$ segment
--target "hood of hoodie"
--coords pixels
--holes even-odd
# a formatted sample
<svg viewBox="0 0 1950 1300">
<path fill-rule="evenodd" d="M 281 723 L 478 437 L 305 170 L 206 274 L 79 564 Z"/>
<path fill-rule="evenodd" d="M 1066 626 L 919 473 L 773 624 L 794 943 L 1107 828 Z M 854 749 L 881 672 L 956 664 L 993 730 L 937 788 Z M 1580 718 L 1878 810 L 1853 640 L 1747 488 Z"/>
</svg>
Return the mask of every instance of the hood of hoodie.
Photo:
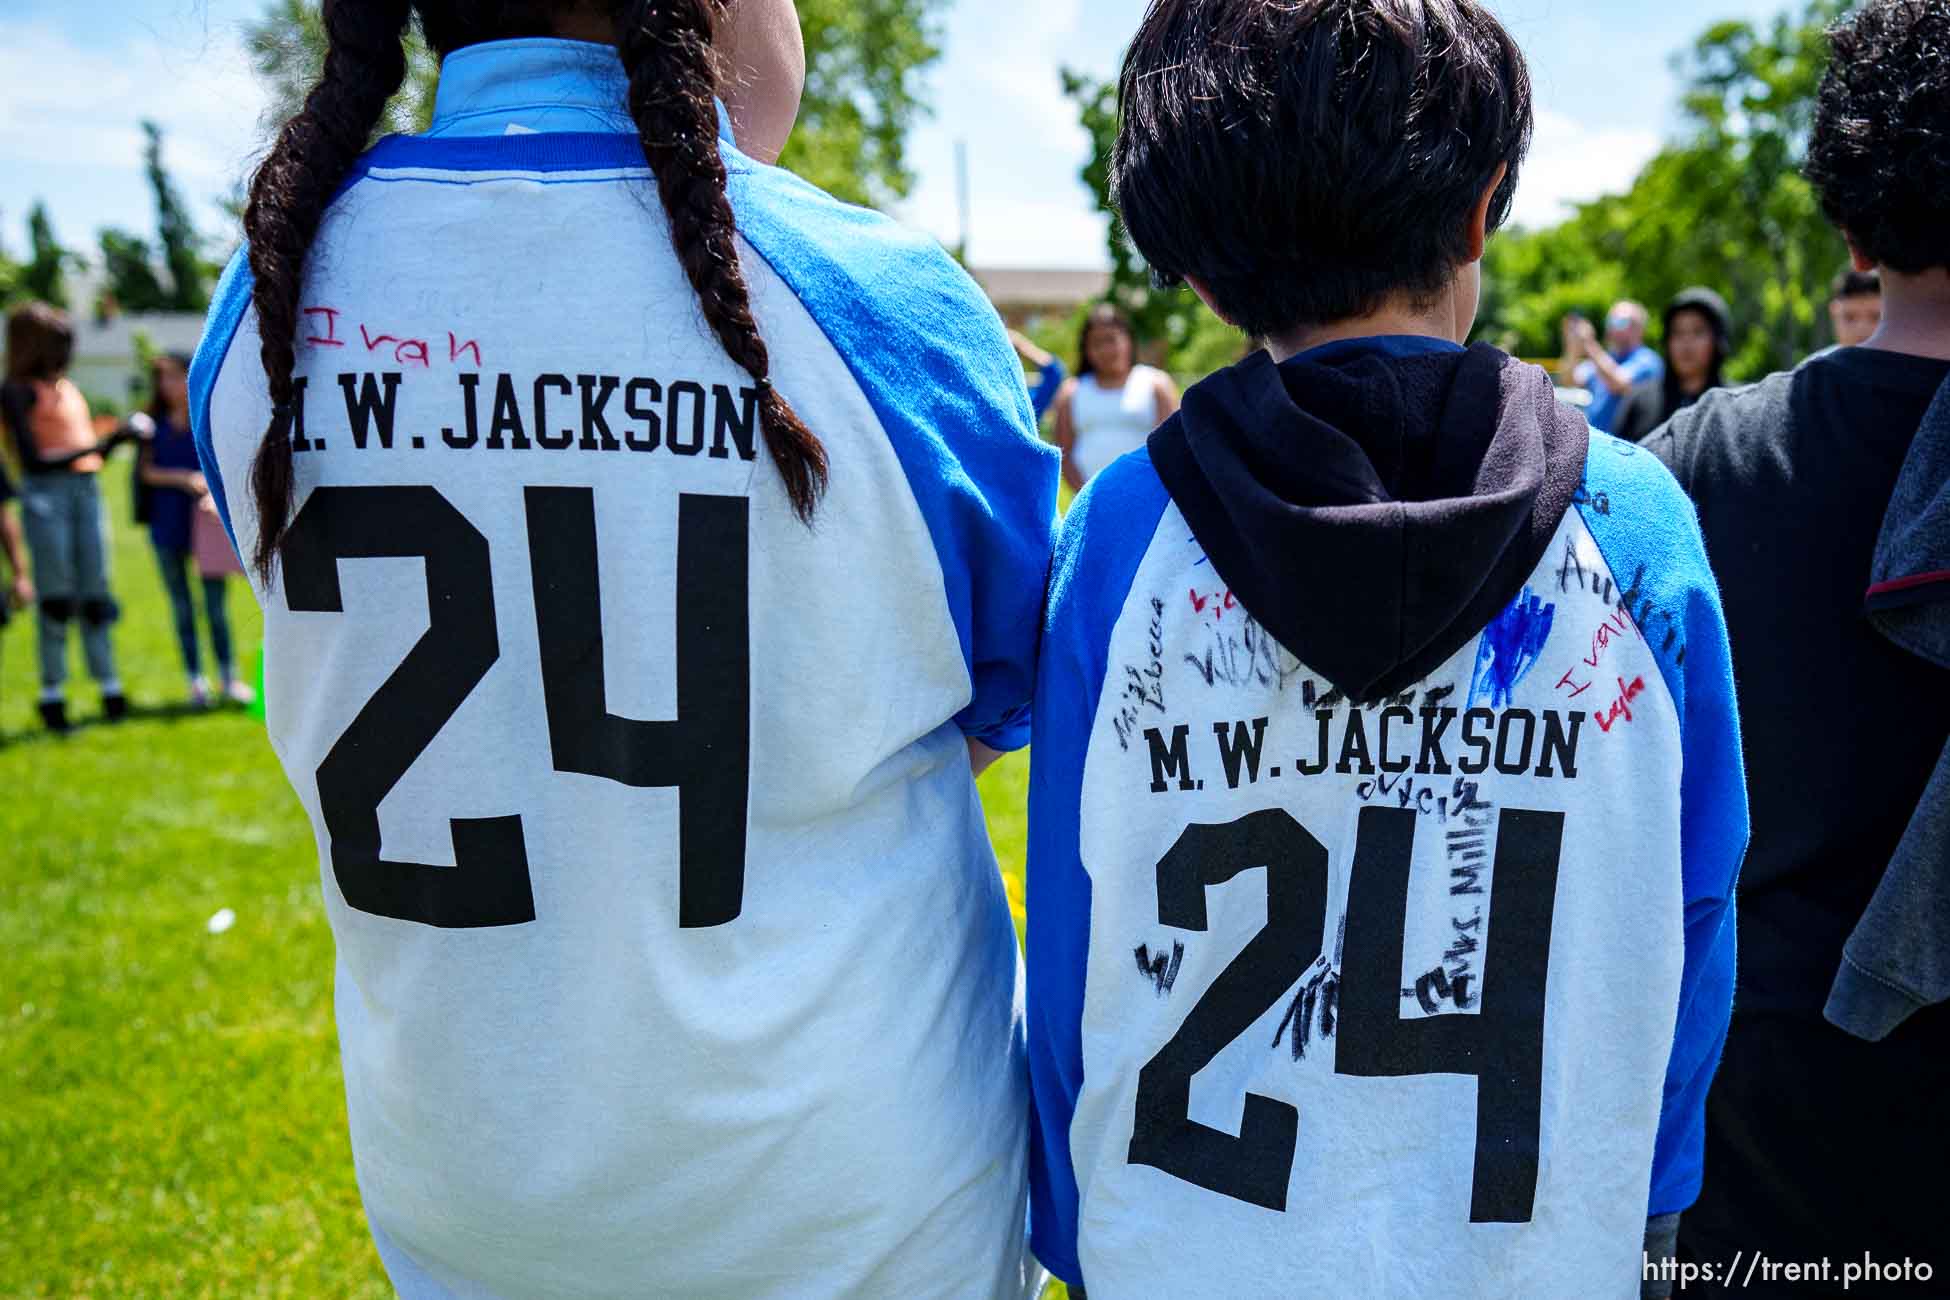
<svg viewBox="0 0 1950 1300">
<path fill-rule="evenodd" d="M 1250 614 L 1292 654 L 1358 704 L 1400 692 L 1435 670 L 1503 611 L 1533 575 L 1583 479 L 1590 432 L 1583 417 L 1556 397 L 1548 374 L 1484 345 L 1392 356 L 1389 349 L 1333 347 L 1276 364 L 1264 351 L 1191 387 L 1176 415 L 1148 441 L 1153 464 L 1217 572 Z"/>
</svg>

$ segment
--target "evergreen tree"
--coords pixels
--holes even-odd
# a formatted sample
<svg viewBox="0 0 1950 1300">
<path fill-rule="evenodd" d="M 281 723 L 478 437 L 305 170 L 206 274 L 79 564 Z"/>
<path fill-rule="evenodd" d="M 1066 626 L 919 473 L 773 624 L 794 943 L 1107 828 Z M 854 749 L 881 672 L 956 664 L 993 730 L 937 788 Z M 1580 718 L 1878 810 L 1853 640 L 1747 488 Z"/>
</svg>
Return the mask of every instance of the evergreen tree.
<svg viewBox="0 0 1950 1300">
<path fill-rule="evenodd" d="M 80 260 L 57 242 L 44 203 L 37 201 L 29 213 L 30 259 L 20 273 L 20 284 L 25 296 L 63 308 L 68 307 L 68 294 L 64 276 L 67 266 Z"/>
<path fill-rule="evenodd" d="M 146 120 L 141 124 L 146 137 L 145 159 L 148 177 L 156 198 L 158 217 L 158 236 L 169 277 L 169 289 L 161 306 L 171 310 L 200 313 L 208 307 L 211 269 L 200 254 L 201 241 L 181 197 L 162 162 L 162 131 L 155 122 Z M 139 310 L 124 299 L 122 304 L 129 310 Z M 138 241 L 147 265 L 147 248 Z M 109 252 L 104 231 L 104 255 Z"/>
</svg>

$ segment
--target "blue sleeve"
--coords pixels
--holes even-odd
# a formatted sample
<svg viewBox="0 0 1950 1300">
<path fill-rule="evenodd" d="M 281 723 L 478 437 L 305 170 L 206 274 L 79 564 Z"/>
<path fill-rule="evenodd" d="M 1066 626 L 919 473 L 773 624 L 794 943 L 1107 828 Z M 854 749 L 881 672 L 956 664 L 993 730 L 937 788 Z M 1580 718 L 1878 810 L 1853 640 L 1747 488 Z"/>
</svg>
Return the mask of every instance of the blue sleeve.
<svg viewBox="0 0 1950 1300">
<path fill-rule="evenodd" d="M 1030 1146 L 1032 1250 L 1045 1267 L 1071 1285 L 1082 1282 L 1077 1255 L 1078 1186 L 1070 1154 L 1069 1131 L 1082 1083 L 1081 1027 L 1091 911 L 1091 885 L 1081 863 L 1079 814 L 1084 764 L 1105 678 L 1109 639 L 1168 498 L 1146 451 L 1118 461 L 1094 478 L 1077 498 L 1063 527 L 1051 573 L 1049 606 L 1038 667 L 1031 763 L 1026 881 L 1027 1043 L 1034 1114 Z"/>
<path fill-rule="evenodd" d="M 1681 733 L 1681 861 L 1684 901 L 1684 963 L 1675 1034 L 1666 1077 L 1652 1173 L 1649 1215 L 1683 1211 L 1696 1200 L 1701 1183 L 1706 1098 L 1725 1039 L 1733 1001 L 1736 951 L 1735 885 L 1749 836 L 1748 808 L 1730 650 L 1718 588 L 1707 561 L 1694 507 L 1656 457 L 1630 443 L 1594 433 L 1580 510 L 1621 589 L 1623 603 L 1655 654 L 1679 718 Z"/>
<path fill-rule="evenodd" d="M 1660 379 L 1664 376 L 1664 361 L 1660 354 L 1649 347 L 1641 347 L 1637 353 L 1631 358 L 1631 362 L 1625 369 L 1635 385 Z"/>
<path fill-rule="evenodd" d="M 215 383 L 251 301 L 253 281 L 246 248 L 240 247 L 229 262 L 216 288 L 201 337 L 188 374 L 188 397 L 193 439 L 199 464 L 234 552 L 238 548 L 224 482 L 214 449 L 210 427 L 210 402 Z"/>
<path fill-rule="evenodd" d="M 1037 385 L 1031 393 L 1031 401 L 1034 414 L 1038 422 L 1046 414 L 1067 377 L 1066 369 L 1061 359 L 1054 358 L 1040 370 Z"/>
<path fill-rule="evenodd" d="M 972 701 L 955 719 L 965 734 L 1001 751 L 1027 744 L 1036 647 L 1055 519 L 1057 457 L 1038 435 L 1020 365 L 994 309 L 974 283 L 930 238 L 904 230 L 879 214 L 845 205 L 788 173 L 756 164 L 724 145 L 730 192 L 740 232 L 792 290 L 847 364 L 892 443 L 932 537 L 972 685 Z"/>
</svg>

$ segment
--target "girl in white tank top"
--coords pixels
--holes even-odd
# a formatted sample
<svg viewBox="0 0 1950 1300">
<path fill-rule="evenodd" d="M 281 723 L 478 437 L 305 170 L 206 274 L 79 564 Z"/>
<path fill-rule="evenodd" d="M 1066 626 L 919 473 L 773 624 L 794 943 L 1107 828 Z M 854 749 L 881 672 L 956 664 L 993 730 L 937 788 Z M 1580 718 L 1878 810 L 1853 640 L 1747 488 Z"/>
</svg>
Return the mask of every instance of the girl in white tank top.
<svg viewBox="0 0 1950 1300">
<path fill-rule="evenodd" d="M 1064 452 L 1064 473 L 1075 490 L 1122 455 L 1141 447 L 1153 429 L 1178 408 L 1177 394 L 1168 376 L 1153 367 L 1135 363 L 1135 340 L 1131 325 L 1114 306 L 1106 304 L 1092 311 L 1086 321 L 1079 347 L 1080 373 L 1058 400 L 1056 437 Z M 1114 387 L 1102 382 L 1100 374 L 1123 374 L 1122 382 Z"/>
</svg>

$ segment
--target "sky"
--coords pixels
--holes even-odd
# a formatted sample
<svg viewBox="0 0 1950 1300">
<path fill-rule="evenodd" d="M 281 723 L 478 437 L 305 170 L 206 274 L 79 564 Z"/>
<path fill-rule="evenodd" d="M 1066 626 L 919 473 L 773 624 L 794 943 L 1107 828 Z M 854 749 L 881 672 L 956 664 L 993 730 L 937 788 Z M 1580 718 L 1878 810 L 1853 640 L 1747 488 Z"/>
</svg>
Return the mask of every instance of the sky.
<svg viewBox="0 0 1950 1300">
<path fill-rule="evenodd" d="M 47 201 L 58 237 L 69 247 L 93 253 L 99 228 L 115 225 L 153 239 L 155 207 L 142 170 L 140 119 L 154 117 L 166 130 L 165 158 L 205 231 L 228 245 L 228 225 L 217 202 L 232 192 L 260 150 L 263 101 L 241 47 L 241 25 L 262 10 L 265 0 L 6 0 L 0 15 L 0 245 L 17 256 L 26 249 L 25 213 L 36 197 Z M 957 142 L 967 146 L 970 198 L 969 259 L 978 266 L 1091 267 L 1107 265 L 1103 222 L 1078 176 L 1089 144 L 1059 86 L 1064 66 L 1108 78 L 1143 10 L 1142 0 L 945 0 L 944 56 L 924 77 L 934 114 L 911 134 L 907 151 L 918 183 L 896 215 L 952 244 L 961 235 L 955 164 Z M 1536 140 L 1517 195 L 1516 220 L 1547 225 L 1572 201 L 1617 191 L 1679 126 L 1671 58 L 1715 18 L 1769 18 L 1785 6 L 1779 0 L 1490 0 L 1530 59 L 1538 112 Z"/>
</svg>

